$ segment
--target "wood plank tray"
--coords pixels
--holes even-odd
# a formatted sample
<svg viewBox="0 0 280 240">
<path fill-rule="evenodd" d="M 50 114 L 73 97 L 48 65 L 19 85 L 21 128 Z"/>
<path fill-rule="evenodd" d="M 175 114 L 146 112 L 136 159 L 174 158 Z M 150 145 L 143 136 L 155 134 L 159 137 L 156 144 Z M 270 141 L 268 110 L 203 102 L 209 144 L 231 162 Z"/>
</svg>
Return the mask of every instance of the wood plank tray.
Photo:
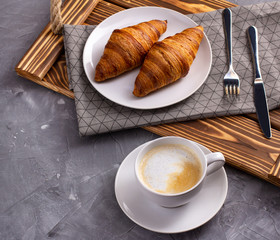
<svg viewBox="0 0 280 240">
<path fill-rule="evenodd" d="M 162 136 L 171 135 L 182 136 L 200 143 L 204 145 L 213 151 L 220 151 L 224 153 L 227 163 L 240 169 L 274 184 L 280 186 L 280 120 L 280 108 L 271 112 L 271 118 L 273 139 L 265 139 L 261 133 L 257 122 L 255 114 L 191 121 L 187 122 L 145 127 L 143 128 Z M 108 0 L 104 1 L 96 0 L 65 0 L 63 6 L 62 15 L 64 23 L 73 24 L 88 24 L 92 25 L 97 24 L 111 15 L 128 8 L 142 6 L 157 6 L 166 7 L 175 10 L 184 14 L 212 11 L 217 9 L 237 6 L 224 0 L 147 0 Z M 69 97 L 74 98 L 73 92 L 69 89 L 69 85 L 67 77 L 65 57 L 63 49 L 63 36 L 55 35 L 50 31 L 50 24 L 48 24 L 21 60 L 16 67 L 16 72 L 23 77 Z"/>
</svg>

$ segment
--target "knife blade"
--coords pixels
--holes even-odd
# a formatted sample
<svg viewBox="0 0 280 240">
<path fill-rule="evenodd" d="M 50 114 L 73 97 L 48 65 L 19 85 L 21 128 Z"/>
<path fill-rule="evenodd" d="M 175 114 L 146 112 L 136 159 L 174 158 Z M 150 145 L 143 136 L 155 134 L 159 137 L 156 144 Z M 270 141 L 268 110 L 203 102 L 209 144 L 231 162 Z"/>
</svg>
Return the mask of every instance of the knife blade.
<svg viewBox="0 0 280 240">
<path fill-rule="evenodd" d="M 268 107 L 267 105 L 267 101 L 264 84 L 262 78 L 260 71 L 258 53 L 258 35 L 257 28 L 254 26 L 250 26 L 247 31 L 250 42 L 250 46 L 253 58 L 254 65 L 255 71 L 255 78 L 253 86 L 254 88 L 254 101 L 259 124 L 266 138 L 271 138 L 272 134 L 271 133 L 271 127 Z"/>
</svg>

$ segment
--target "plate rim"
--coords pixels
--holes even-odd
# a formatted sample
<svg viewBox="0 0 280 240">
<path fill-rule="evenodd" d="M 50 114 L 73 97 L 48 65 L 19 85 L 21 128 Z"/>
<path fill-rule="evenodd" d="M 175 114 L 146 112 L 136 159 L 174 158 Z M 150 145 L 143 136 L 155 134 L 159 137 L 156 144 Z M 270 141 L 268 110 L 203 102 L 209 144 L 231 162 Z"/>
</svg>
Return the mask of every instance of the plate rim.
<svg viewBox="0 0 280 240">
<path fill-rule="evenodd" d="M 136 106 L 132 104 L 129 104 L 117 101 L 111 98 L 106 93 L 105 95 L 95 87 L 95 86 L 86 67 L 87 64 L 92 62 L 86 58 L 88 47 L 89 49 L 91 39 L 94 32 L 99 30 L 103 26 L 101 25 L 105 24 L 112 19 L 111 18 L 115 17 L 119 15 L 126 14 L 126 12 L 134 11 L 138 11 L 138 9 L 156 9 L 160 11 L 163 10 L 172 14 L 178 15 L 187 19 L 197 26 L 199 25 L 193 20 L 186 15 L 172 9 L 167 8 L 163 7 L 151 6 L 139 6 L 141 7 L 136 7 L 123 10 L 116 13 L 112 15 L 105 19 L 96 26 L 90 34 L 87 39 L 83 49 L 82 59 L 83 67 L 84 71 L 89 82 L 92 87 L 101 95 L 112 102 L 121 106 L 139 110 L 149 110 L 158 109 L 170 106 L 180 102 L 186 99 L 192 95 L 204 84 L 208 77 L 212 67 L 213 56 L 212 55 L 212 49 L 211 44 L 205 32 L 204 32 L 204 37 L 206 41 L 207 46 L 209 49 L 209 55 L 210 61 L 203 81 L 198 85 L 196 87 L 188 96 L 177 99 L 165 104 L 158 104 L 155 106 Z"/>
<path fill-rule="evenodd" d="M 119 179 L 120 171 L 120 169 L 124 163 L 132 153 L 136 151 L 140 151 L 144 146 L 150 142 L 149 140 L 148 142 L 144 143 L 130 151 L 122 161 L 115 176 L 114 189 L 116 199 L 119 206 L 125 215 L 132 221 L 136 224 L 148 230 L 159 233 L 168 234 L 174 234 L 186 232 L 193 230 L 205 224 L 211 220 L 220 210 L 224 204 L 227 197 L 228 191 L 228 180 L 226 172 L 224 167 L 223 167 L 217 171 L 222 171 L 223 175 L 225 178 L 225 189 L 222 201 L 221 200 L 222 203 L 211 217 L 205 221 L 202 221 L 201 224 L 191 228 L 186 228 L 185 230 L 173 231 L 172 232 L 168 231 L 160 231 L 156 230 L 151 227 L 147 226 L 132 218 L 123 207 L 118 197 L 117 190 L 117 179 Z M 193 143 L 195 143 L 204 151 L 211 153 L 209 149 L 202 145 L 196 142 Z"/>
</svg>

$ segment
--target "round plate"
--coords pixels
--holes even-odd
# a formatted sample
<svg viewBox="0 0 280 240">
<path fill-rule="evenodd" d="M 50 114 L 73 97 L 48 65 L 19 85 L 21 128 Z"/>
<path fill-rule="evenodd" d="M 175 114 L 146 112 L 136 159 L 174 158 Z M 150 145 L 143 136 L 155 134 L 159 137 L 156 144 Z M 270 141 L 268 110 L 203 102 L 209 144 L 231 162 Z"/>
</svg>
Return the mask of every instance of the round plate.
<svg viewBox="0 0 280 240">
<path fill-rule="evenodd" d="M 196 57 L 187 76 L 178 80 L 174 83 L 141 98 L 133 96 L 134 82 L 139 72 L 140 68 L 135 69 L 112 79 L 106 80 L 100 83 L 94 81 L 95 68 L 103 53 L 105 45 L 109 39 L 111 34 L 114 29 L 122 28 L 154 19 L 164 20 L 168 21 L 167 30 L 158 40 L 162 40 L 167 37 L 175 34 L 184 30 L 184 29 L 197 26 L 197 24 L 189 18 L 182 14 L 170 9 L 155 7 L 139 7 L 122 11 L 111 16 L 99 24 L 90 35 L 85 45 L 83 55 L 83 61 L 85 72 L 90 82 L 97 91 L 110 100 L 124 106 L 136 109 L 154 109 L 171 105 L 176 103 L 188 97 L 192 94 L 203 84 L 207 77 L 211 67 L 212 59 L 211 46 L 205 34 L 203 38 Z"/>
<path fill-rule="evenodd" d="M 137 224 L 149 230 L 162 233 L 176 233 L 188 231 L 197 228 L 208 221 L 215 216 L 222 206 L 226 198 L 228 186 L 227 177 L 224 168 L 221 169 L 208 176 L 204 183 L 203 187 L 197 196 L 189 203 L 181 207 L 175 208 L 165 208 L 158 205 L 143 197 L 143 195 L 140 190 L 136 187 L 136 179 L 134 171 L 134 165 L 136 157 L 138 153 L 144 145 L 141 146 L 132 151 L 124 160 L 118 170 L 115 181 L 115 194 L 119 205 L 125 214 L 133 221 Z M 203 153 L 210 153 L 209 150 L 201 145 L 198 146 L 205 152 Z"/>
</svg>

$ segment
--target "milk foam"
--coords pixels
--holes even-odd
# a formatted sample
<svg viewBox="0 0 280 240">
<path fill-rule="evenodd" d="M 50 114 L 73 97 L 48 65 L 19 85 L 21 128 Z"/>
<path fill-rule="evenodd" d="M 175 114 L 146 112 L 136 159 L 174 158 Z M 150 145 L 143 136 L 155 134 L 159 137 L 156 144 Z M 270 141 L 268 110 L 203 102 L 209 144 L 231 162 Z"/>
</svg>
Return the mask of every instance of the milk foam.
<svg viewBox="0 0 280 240">
<path fill-rule="evenodd" d="M 159 192 L 168 193 L 173 193 L 183 191 L 193 186 L 200 179 L 202 170 L 200 162 L 196 154 L 192 150 L 185 146 L 177 144 L 169 144 L 156 147 L 146 153 L 140 164 L 140 170 L 143 180 L 147 186 Z M 183 184 L 185 186 L 180 186 Z"/>
</svg>

